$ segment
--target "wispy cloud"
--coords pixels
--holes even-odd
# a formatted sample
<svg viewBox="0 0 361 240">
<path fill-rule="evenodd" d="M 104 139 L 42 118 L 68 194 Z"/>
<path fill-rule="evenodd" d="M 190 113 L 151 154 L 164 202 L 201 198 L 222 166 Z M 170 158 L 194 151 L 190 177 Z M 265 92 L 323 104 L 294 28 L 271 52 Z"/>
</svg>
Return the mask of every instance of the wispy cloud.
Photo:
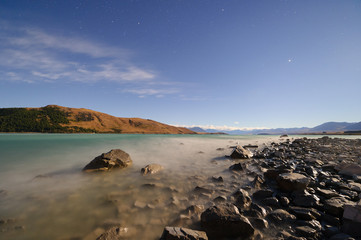
<svg viewBox="0 0 361 240">
<path fill-rule="evenodd" d="M 131 59 L 132 51 L 111 46 L 104 45 L 76 37 L 68 36 L 66 37 L 48 33 L 39 29 L 31 29 L 17 28 L 3 24 L 0 25 L 0 80 L 21 81 L 30 83 L 39 82 L 53 82 L 66 81 L 70 82 L 74 81 L 87 83 L 91 83 L 105 81 L 131 85 L 135 87 L 147 85 L 152 85 L 155 91 L 164 91 L 156 89 L 158 85 L 162 85 L 163 83 L 157 84 L 158 73 L 154 70 L 145 68 L 134 63 Z M 138 92 L 129 90 L 129 93 L 139 94 Z M 156 95 L 148 92 L 141 95 Z"/>
<path fill-rule="evenodd" d="M 122 91 L 131 93 L 136 94 L 141 98 L 143 98 L 147 96 L 155 96 L 159 98 L 165 96 L 165 95 L 174 94 L 178 92 L 179 92 L 179 90 L 174 88 L 172 89 L 162 89 L 144 88 L 140 88 L 136 89 L 127 89 Z"/>
</svg>

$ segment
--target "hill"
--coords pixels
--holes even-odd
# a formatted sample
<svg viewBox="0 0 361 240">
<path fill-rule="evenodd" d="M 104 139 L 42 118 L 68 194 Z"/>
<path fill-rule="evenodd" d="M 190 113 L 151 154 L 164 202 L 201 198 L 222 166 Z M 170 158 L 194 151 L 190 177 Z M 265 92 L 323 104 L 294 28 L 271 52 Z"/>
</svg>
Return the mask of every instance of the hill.
<svg viewBox="0 0 361 240">
<path fill-rule="evenodd" d="M 116 117 L 103 113 L 87 109 L 79 108 L 71 108 L 54 105 L 50 105 L 40 108 L 0 108 L 0 132 L 32 132 L 55 133 L 133 133 L 156 134 L 195 134 L 195 132 L 188 129 L 164 124 L 149 119 L 133 118 L 124 118 Z"/>
</svg>

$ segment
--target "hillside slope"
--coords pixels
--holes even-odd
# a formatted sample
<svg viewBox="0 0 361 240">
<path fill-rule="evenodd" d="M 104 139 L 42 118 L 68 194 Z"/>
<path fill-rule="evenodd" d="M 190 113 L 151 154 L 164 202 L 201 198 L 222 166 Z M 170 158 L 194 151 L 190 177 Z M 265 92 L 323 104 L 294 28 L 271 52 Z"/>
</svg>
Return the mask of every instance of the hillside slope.
<svg viewBox="0 0 361 240">
<path fill-rule="evenodd" d="M 176 127 L 160 123 L 155 121 L 138 118 L 122 118 L 116 117 L 103 113 L 87 109 L 70 108 L 54 105 L 50 105 L 40 108 L 4 108 L 0 109 L 0 132 L 55 132 L 59 133 L 78 132 L 118 133 L 134 133 L 157 134 L 194 134 L 195 132 L 185 128 Z"/>
</svg>

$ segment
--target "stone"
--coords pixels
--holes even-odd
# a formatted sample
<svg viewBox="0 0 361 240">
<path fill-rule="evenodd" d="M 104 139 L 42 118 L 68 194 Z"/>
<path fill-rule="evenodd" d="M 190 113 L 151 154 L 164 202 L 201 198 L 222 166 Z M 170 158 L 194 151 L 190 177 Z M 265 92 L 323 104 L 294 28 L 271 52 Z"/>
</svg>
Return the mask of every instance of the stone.
<svg viewBox="0 0 361 240">
<path fill-rule="evenodd" d="M 297 207 L 291 206 L 289 209 L 291 213 L 293 213 L 298 219 L 305 220 L 312 220 L 316 219 L 316 214 L 313 214 L 314 211 L 316 211 L 309 208 Z"/>
<path fill-rule="evenodd" d="M 341 197 L 334 197 L 324 201 L 324 208 L 326 212 L 327 213 L 337 217 L 342 217 L 344 210 L 344 205 L 348 204 L 351 202 Z"/>
<path fill-rule="evenodd" d="M 296 216 L 295 216 L 292 214 L 291 214 L 285 210 L 281 209 L 278 209 L 274 210 L 267 215 L 268 220 L 269 219 L 276 224 L 280 224 L 289 222 L 293 222 L 296 220 Z"/>
<path fill-rule="evenodd" d="M 265 198 L 261 200 L 261 204 L 267 206 L 274 208 L 278 208 L 280 204 L 279 203 L 278 199 L 275 197 L 267 197 L 269 198 Z"/>
<path fill-rule="evenodd" d="M 311 194 L 309 193 L 305 190 L 301 191 L 296 191 L 292 193 L 293 201 L 292 201 L 294 205 L 301 207 L 315 207 L 319 206 L 319 202 L 320 200 L 315 194 Z"/>
<path fill-rule="evenodd" d="M 273 191 L 271 190 L 267 190 L 268 189 L 264 190 L 259 190 L 253 193 L 252 197 L 257 200 L 260 200 L 265 198 L 272 197 L 273 195 Z"/>
<path fill-rule="evenodd" d="M 340 164 L 336 167 L 339 169 L 339 174 L 348 176 L 353 177 L 351 176 L 356 175 L 361 176 L 361 166 L 359 164 L 355 163 L 349 163 L 347 164 Z"/>
<path fill-rule="evenodd" d="M 279 198 L 279 200 L 280 204 L 284 207 L 288 207 L 290 203 L 290 201 L 287 197 L 283 196 Z"/>
<path fill-rule="evenodd" d="M 201 226 L 206 232 L 208 236 L 215 239 L 224 238 L 234 238 L 242 236 L 244 238 L 252 236 L 254 233 L 254 229 L 252 225 L 248 219 L 239 213 L 238 209 L 235 205 L 231 204 L 219 204 L 221 205 L 212 206 L 202 213 L 201 218 Z"/>
<path fill-rule="evenodd" d="M 163 170 L 164 168 L 164 167 L 158 164 L 150 164 L 141 169 L 141 173 L 144 175 L 150 174 L 154 174 L 158 172 Z"/>
<path fill-rule="evenodd" d="M 252 201 L 247 191 L 246 191 L 242 189 L 238 189 L 233 195 L 236 199 L 236 205 L 241 208 L 248 208 L 251 204 Z"/>
<path fill-rule="evenodd" d="M 330 238 L 327 240 L 356 240 L 353 238 L 351 238 L 351 236 L 344 233 L 340 233 L 335 235 L 334 235 Z"/>
<path fill-rule="evenodd" d="M 235 171 L 242 171 L 243 169 L 243 167 L 241 163 L 237 163 L 229 167 L 230 170 Z"/>
<path fill-rule="evenodd" d="M 87 172 L 106 171 L 110 171 L 116 169 L 121 169 L 129 166 L 132 164 L 132 160 L 129 155 L 129 154 L 119 149 L 114 149 L 110 151 L 102 154 L 93 159 L 92 161 L 83 168 L 83 171 Z"/>
<path fill-rule="evenodd" d="M 172 227 L 166 226 L 168 227 L 165 227 L 162 235 L 160 239 L 161 240 L 208 240 L 208 238 L 205 232 L 203 231 L 198 231 L 186 228 L 180 227 Z"/>
<path fill-rule="evenodd" d="M 116 240 L 125 239 L 127 236 L 128 238 L 129 232 L 128 234 L 129 229 L 128 228 L 120 227 L 113 227 L 103 233 L 98 237 L 97 236 L 96 240 Z"/>
<path fill-rule="evenodd" d="M 343 219 L 342 231 L 358 239 L 361 238 L 361 205 L 360 203 L 356 205 L 346 205 L 344 206 Z"/>
<path fill-rule="evenodd" d="M 297 235 L 302 237 L 311 238 L 316 237 L 317 231 L 314 229 L 308 226 L 299 226 L 295 228 Z"/>
<path fill-rule="evenodd" d="M 332 190 L 331 190 L 316 188 L 316 192 L 321 196 L 325 198 L 329 199 L 333 197 L 338 197 L 339 195 L 338 193 Z"/>
<path fill-rule="evenodd" d="M 240 146 L 237 146 L 233 151 L 230 156 L 233 159 L 248 159 L 252 157 L 253 156 L 252 152 L 247 149 L 244 148 Z"/>
<path fill-rule="evenodd" d="M 301 220 L 300 220 L 295 223 L 298 225 L 303 226 L 307 226 L 312 228 L 319 232 L 320 231 L 322 230 L 322 227 L 320 222 L 316 220 L 307 221 Z"/>
<path fill-rule="evenodd" d="M 257 229 L 267 229 L 269 226 L 268 221 L 262 218 L 252 217 L 249 219 L 253 226 Z"/>
<path fill-rule="evenodd" d="M 216 177 L 217 176 L 212 176 L 211 180 L 214 182 L 223 182 L 224 181 L 222 176 Z"/>
<path fill-rule="evenodd" d="M 291 191 L 302 190 L 306 188 L 310 182 L 310 179 L 307 177 L 301 174 L 297 173 L 282 173 L 284 174 L 280 174 L 277 178 L 277 183 L 280 189 L 284 191 Z"/>
<path fill-rule="evenodd" d="M 251 183 L 251 185 L 254 187 L 252 188 L 259 189 L 265 184 L 265 180 L 263 176 L 259 175 L 257 175 Z"/>
</svg>

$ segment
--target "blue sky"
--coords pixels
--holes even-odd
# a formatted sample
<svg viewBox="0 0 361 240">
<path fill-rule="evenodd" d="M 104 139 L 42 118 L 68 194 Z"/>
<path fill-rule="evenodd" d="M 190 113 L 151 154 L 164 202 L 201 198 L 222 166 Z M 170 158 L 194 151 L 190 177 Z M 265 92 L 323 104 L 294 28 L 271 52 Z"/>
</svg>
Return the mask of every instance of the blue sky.
<svg viewBox="0 0 361 240">
<path fill-rule="evenodd" d="M 189 0 L 159 1 L 146 0 L 138 1 L 105 1 L 95 0 L 83 1 L 69 0 L 49 1 L 1 0 L 0 5 L 0 107 L 36 107 L 54 104 L 71 107 L 83 107 L 122 117 L 140 117 L 176 125 L 225 126 L 239 128 L 268 127 L 312 127 L 327 121 L 361 122 L 361 1 L 317 0 L 251 1 L 230 0 L 224 1 L 193 1 Z"/>
</svg>

